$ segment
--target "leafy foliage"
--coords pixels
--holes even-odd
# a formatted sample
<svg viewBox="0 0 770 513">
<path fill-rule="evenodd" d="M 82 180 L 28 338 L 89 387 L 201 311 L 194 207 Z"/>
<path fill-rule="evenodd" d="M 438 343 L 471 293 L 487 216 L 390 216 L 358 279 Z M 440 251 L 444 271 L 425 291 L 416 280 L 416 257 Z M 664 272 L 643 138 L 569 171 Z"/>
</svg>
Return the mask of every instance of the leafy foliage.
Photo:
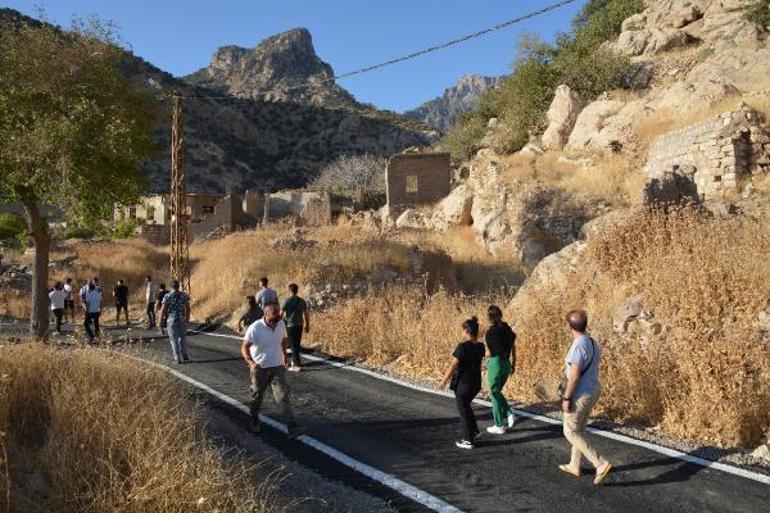
<svg viewBox="0 0 770 513">
<path fill-rule="evenodd" d="M 514 63 L 514 71 L 500 86 L 482 97 L 479 108 L 463 118 L 442 140 L 442 146 L 453 154 L 455 159 L 467 159 L 477 148 L 485 132 L 487 120 L 494 117 L 501 118 L 502 137 L 494 143 L 500 151 L 513 152 L 525 145 L 532 134 L 541 133 L 546 127 L 546 113 L 558 84 L 566 84 L 586 100 L 592 99 L 604 91 L 621 86 L 621 82 L 630 65 L 628 58 L 607 49 L 601 45 L 618 34 L 623 20 L 643 8 L 642 0 L 590 0 L 573 22 L 572 31 L 558 35 L 556 43 L 549 45 L 530 35 L 525 35 L 519 42 L 519 54 Z"/>
<path fill-rule="evenodd" d="M 746 19 L 753 23 L 759 28 L 763 30 L 770 30 L 770 0 L 758 0 L 744 9 L 744 15 Z"/>
<path fill-rule="evenodd" d="M 72 31 L 64 32 L 47 24 L 31 25 L 27 23 L 5 25 L 0 36 L 0 197 L 5 201 L 37 202 L 59 207 L 69 219 L 83 226 L 94 226 L 111 215 L 113 205 L 133 202 L 145 183 L 139 169 L 140 160 L 152 153 L 151 130 L 157 108 L 153 100 L 128 81 L 119 69 L 124 53 L 118 46 L 111 25 L 92 20 L 88 23 L 76 22 Z"/>
<path fill-rule="evenodd" d="M 22 244 L 26 236 L 27 227 L 24 217 L 14 213 L 0 213 L 0 241 L 2 241 L 16 245 L 21 242 Z"/>
<path fill-rule="evenodd" d="M 137 220 L 133 219 L 122 219 L 116 223 L 112 234 L 114 238 L 126 238 L 133 237 L 136 229 L 140 224 Z"/>
</svg>

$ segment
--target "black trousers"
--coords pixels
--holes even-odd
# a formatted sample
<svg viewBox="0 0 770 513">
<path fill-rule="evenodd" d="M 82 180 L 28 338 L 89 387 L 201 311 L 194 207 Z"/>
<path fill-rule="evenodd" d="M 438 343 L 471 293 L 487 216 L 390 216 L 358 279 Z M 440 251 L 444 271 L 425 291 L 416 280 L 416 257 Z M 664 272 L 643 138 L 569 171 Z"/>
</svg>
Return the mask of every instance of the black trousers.
<svg viewBox="0 0 770 513">
<path fill-rule="evenodd" d="M 52 310 L 55 318 L 56 324 L 56 330 L 57 332 L 61 332 L 62 317 L 63 317 L 64 309 L 56 309 Z"/>
<path fill-rule="evenodd" d="M 86 313 L 84 324 L 85 329 L 88 336 L 91 341 L 95 338 L 95 333 L 97 336 L 100 332 L 100 327 L 99 322 L 100 316 L 100 312 L 95 312 L 91 313 Z M 91 326 L 92 322 L 94 328 L 92 332 Z"/>
<path fill-rule="evenodd" d="M 156 306 L 155 302 L 148 302 L 146 306 L 146 312 L 148 323 L 148 328 L 154 328 L 156 324 L 156 317 L 155 306 Z"/>
<path fill-rule="evenodd" d="M 301 366 L 301 360 L 300 356 L 303 331 L 303 326 L 292 326 L 286 328 L 288 341 L 292 351 L 292 363 L 296 366 Z"/>
<path fill-rule="evenodd" d="M 455 395 L 457 408 L 460 415 L 461 436 L 466 440 L 473 442 L 474 437 L 480 432 L 477 423 L 472 406 L 472 402 L 479 392 L 480 387 L 459 383 L 455 390 Z"/>
</svg>

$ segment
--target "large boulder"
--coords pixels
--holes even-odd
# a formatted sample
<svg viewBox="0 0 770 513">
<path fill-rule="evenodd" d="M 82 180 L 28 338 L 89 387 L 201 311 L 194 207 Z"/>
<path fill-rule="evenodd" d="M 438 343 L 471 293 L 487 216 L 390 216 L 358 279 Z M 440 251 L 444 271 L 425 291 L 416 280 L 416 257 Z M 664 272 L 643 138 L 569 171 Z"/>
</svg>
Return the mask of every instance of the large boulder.
<svg viewBox="0 0 770 513">
<path fill-rule="evenodd" d="M 567 148 L 574 150 L 584 150 L 605 128 L 607 124 L 607 120 L 621 111 L 626 105 L 623 101 L 615 100 L 598 100 L 591 103 L 582 110 L 578 116 L 571 134 L 568 141 Z"/>
<path fill-rule="evenodd" d="M 473 223 L 472 213 L 473 197 L 467 184 L 462 184 L 457 187 L 445 198 L 441 202 L 439 206 L 438 215 L 447 226 L 467 226 Z"/>
<path fill-rule="evenodd" d="M 563 148 L 567 141 L 576 121 L 582 105 L 579 96 L 566 85 L 562 84 L 556 88 L 555 95 L 547 113 L 548 126 L 543 134 L 541 144 L 544 149 L 552 149 L 559 150 Z"/>
</svg>

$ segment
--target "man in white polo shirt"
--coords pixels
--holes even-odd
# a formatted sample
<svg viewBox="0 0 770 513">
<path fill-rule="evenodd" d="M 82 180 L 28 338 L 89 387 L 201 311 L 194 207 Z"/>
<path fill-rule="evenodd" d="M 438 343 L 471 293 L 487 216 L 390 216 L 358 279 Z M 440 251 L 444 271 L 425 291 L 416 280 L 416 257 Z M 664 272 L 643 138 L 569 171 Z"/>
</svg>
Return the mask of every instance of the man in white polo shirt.
<svg viewBox="0 0 770 513">
<path fill-rule="evenodd" d="M 241 350 L 242 356 L 250 368 L 251 384 L 250 390 L 252 399 L 250 407 L 254 433 L 260 433 L 259 411 L 265 390 L 270 386 L 276 403 L 280 408 L 288 429 L 289 438 L 295 438 L 301 434 L 294 418 L 289 399 L 289 392 L 286 381 L 287 341 L 285 324 L 281 317 L 280 309 L 277 304 L 269 303 L 264 309 L 264 317 L 251 324 L 246 331 Z"/>
</svg>

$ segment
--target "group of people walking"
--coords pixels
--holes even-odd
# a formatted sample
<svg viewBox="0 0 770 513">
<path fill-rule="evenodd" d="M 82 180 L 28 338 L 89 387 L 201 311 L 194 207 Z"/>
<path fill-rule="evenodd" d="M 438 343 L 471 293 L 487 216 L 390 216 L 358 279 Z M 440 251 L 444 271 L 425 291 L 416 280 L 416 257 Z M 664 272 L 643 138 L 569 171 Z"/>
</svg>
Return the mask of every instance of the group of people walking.
<svg viewBox="0 0 770 513">
<path fill-rule="evenodd" d="M 485 334 L 485 344 L 478 341 L 480 325 L 476 316 L 466 320 L 461 325 L 462 340 L 456 347 L 440 383 L 440 388 L 445 388 L 448 384 L 455 395 L 457 407 L 461 420 L 461 438 L 454 443 L 460 449 L 473 449 L 481 433 L 471 405 L 481 389 L 483 358 L 487 356 L 487 380 L 492 407 L 493 423 L 485 429 L 490 435 L 501 435 L 513 428 L 516 417 L 501 391 L 510 375 L 514 373 L 516 366 L 515 333 L 503 319 L 502 310 L 494 304 L 488 308 L 488 318 L 490 325 Z M 559 465 L 560 470 L 578 478 L 582 473 L 581 463 L 584 457 L 589 460 L 596 470 L 594 484 L 599 485 L 612 469 L 612 463 L 598 454 L 585 437 L 587 421 L 600 396 L 599 369 L 602 347 L 587 333 L 588 319 L 584 310 L 572 310 L 566 317 L 572 339 L 572 344 L 565 358 L 565 374 L 558 391 L 564 418 L 563 433 L 572 446 L 570 463 Z"/>
<path fill-rule="evenodd" d="M 243 337 L 240 353 L 250 370 L 251 415 L 253 432 L 261 432 L 259 413 L 265 392 L 269 389 L 286 422 L 290 438 L 298 436 L 303 432 L 298 426 L 292 410 L 285 372 L 301 372 L 302 335 L 310 331 L 310 317 L 307 302 L 298 295 L 298 286 L 293 283 L 288 286 L 289 296 L 281 303 L 277 291 L 269 287 L 267 277 L 262 277 L 258 293 L 246 297 L 246 308 L 236 324 Z M 503 387 L 516 369 L 516 333 L 503 319 L 503 311 L 494 304 L 487 311 L 489 325 L 484 335 L 484 343 L 479 341 L 480 325 L 477 316 L 466 319 L 461 326 L 462 339 L 457 345 L 440 382 L 440 389 L 449 386 L 454 393 L 460 420 L 460 438 L 454 443 L 460 449 L 473 449 L 481 433 L 471 404 L 482 390 L 482 365 L 486 356 L 486 378 L 492 405 L 493 423 L 485 429 L 489 435 L 503 435 L 515 426 L 515 414 L 503 394 Z M 558 391 L 564 416 L 563 431 L 572 448 L 570 461 L 559 466 L 560 470 L 578 478 L 582 473 L 582 458 L 588 459 L 595 469 L 594 484 L 600 485 L 612 468 L 612 463 L 597 453 L 585 437 L 588 419 L 600 396 L 599 368 L 602 348 L 587 332 L 588 320 L 584 310 L 573 310 L 565 317 L 573 340 L 565 359 L 564 377 Z M 174 362 L 181 364 L 189 360 L 186 335 L 190 313 L 190 299 L 177 280 L 172 280 L 170 292 L 163 283 L 156 287 L 150 275 L 145 278 L 145 303 L 148 329 L 154 328 L 159 317 L 159 328 L 167 330 Z M 78 292 L 84 311 L 84 327 L 91 342 L 98 334 L 103 291 L 96 277 L 84 284 Z M 49 294 L 57 330 L 61 331 L 61 322 L 68 312 L 74 323 L 74 295 L 71 278 L 57 282 Z M 113 290 L 117 324 L 123 311 L 127 325 L 129 289 L 121 278 Z"/>
</svg>

